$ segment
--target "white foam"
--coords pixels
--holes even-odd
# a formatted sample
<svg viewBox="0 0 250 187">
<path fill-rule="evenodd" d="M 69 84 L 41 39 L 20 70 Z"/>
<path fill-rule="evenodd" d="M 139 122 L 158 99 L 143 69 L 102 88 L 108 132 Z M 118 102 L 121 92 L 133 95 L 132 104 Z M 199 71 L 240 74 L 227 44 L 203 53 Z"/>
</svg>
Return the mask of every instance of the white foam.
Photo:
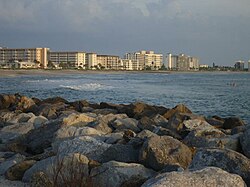
<svg viewBox="0 0 250 187">
<path fill-rule="evenodd" d="M 101 90 L 110 89 L 113 87 L 111 86 L 105 85 L 97 83 L 85 83 L 87 84 L 79 85 L 60 85 L 60 87 L 73 90 L 82 91 L 90 91 Z"/>
</svg>

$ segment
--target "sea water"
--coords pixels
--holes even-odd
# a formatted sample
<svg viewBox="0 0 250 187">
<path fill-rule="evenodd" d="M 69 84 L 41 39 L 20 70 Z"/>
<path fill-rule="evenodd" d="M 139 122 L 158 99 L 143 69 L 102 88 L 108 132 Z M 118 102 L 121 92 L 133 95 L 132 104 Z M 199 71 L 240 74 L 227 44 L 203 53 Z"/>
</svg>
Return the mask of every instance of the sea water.
<svg viewBox="0 0 250 187">
<path fill-rule="evenodd" d="M 250 73 L 220 73 L 213 72 L 209 73 L 122 73 L 110 74 L 106 73 L 90 74 L 75 74 L 42 76 L 40 75 L 25 75 L 13 77 L 0 77 L 0 93 L 9 94 L 18 93 L 32 97 L 43 99 L 50 97 L 60 96 L 70 101 L 87 99 L 86 100 L 97 103 L 102 102 L 108 102 L 120 104 L 122 103 L 126 104 L 139 101 L 145 102 L 149 104 L 165 106 L 171 108 L 178 104 L 182 103 L 189 107 L 195 113 L 208 116 L 218 115 L 222 117 L 236 116 L 240 117 L 250 124 Z"/>
</svg>

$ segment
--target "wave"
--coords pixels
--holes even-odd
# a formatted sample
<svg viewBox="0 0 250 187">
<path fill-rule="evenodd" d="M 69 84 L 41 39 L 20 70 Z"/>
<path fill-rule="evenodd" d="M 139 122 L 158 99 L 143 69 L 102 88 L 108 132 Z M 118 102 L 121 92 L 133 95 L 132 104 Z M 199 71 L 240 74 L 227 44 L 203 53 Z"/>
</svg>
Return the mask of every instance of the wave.
<svg viewBox="0 0 250 187">
<path fill-rule="evenodd" d="M 85 83 L 87 84 L 79 85 L 60 85 L 61 88 L 64 88 L 72 90 L 83 91 L 89 91 L 104 90 L 114 88 L 111 86 L 105 85 L 97 83 Z"/>
</svg>

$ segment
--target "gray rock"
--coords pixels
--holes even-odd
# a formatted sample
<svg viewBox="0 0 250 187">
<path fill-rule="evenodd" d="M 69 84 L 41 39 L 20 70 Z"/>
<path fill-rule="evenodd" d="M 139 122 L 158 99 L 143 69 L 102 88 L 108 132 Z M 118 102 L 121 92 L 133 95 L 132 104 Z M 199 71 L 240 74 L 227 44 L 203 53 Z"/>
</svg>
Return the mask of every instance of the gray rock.
<svg viewBox="0 0 250 187">
<path fill-rule="evenodd" d="M 148 130 L 143 130 L 137 134 L 136 137 L 138 138 L 147 139 L 154 136 L 156 136 L 158 135 Z"/>
<path fill-rule="evenodd" d="M 27 187 L 31 186 L 27 183 L 24 183 L 20 181 L 12 181 L 8 180 L 1 176 L 0 177 L 0 187 Z"/>
<path fill-rule="evenodd" d="M 112 144 L 114 144 L 118 142 L 118 141 L 123 139 L 123 137 L 124 133 L 122 132 L 117 132 L 119 133 L 114 133 L 108 134 L 104 137 L 106 137 L 105 143 Z"/>
<path fill-rule="evenodd" d="M 42 116 L 35 116 L 31 117 L 28 121 L 29 123 L 33 123 L 34 127 L 35 128 L 39 128 L 40 127 L 47 122 L 48 122 L 48 119 L 46 117 Z"/>
<path fill-rule="evenodd" d="M 139 132 L 141 130 L 136 126 L 138 125 L 138 121 L 136 119 L 130 118 L 126 118 L 124 119 L 117 119 L 113 122 L 112 123 L 112 127 L 116 129 L 116 130 L 120 130 L 129 129 L 135 132 Z"/>
<path fill-rule="evenodd" d="M 127 164 L 129 163 L 124 163 L 115 161 L 112 161 L 105 163 L 102 165 L 91 170 L 91 174 L 90 175 L 92 179 L 93 185 L 93 186 L 104 187 L 111 187 L 129 186 L 124 184 L 130 184 L 130 186 L 139 186 L 145 181 L 149 178 L 153 176 L 155 173 L 154 171 L 146 168 L 142 165 L 133 163 Z"/>
<path fill-rule="evenodd" d="M 26 182 L 30 182 L 32 178 L 33 175 L 39 172 L 41 172 L 45 173 L 48 178 L 54 182 L 54 185 L 59 185 L 68 184 L 68 182 L 71 182 L 71 184 L 74 184 L 74 181 L 78 183 L 79 186 L 81 184 L 80 183 L 84 177 L 88 178 L 89 172 L 88 165 L 89 161 L 87 157 L 78 153 L 75 153 L 71 154 L 65 155 L 61 157 L 51 157 L 44 160 L 40 161 L 33 165 L 30 169 L 26 171 L 23 177 L 23 181 Z M 57 177 L 57 179 L 54 178 Z"/>
<path fill-rule="evenodd" d="M 18 163 L 24 160 L 25 158 L 26 157 L 20 154 L 17 154 L 5 160 L 4 162 L 0 163 L 0 175 L 3 175 L 9 168 Z"/>
<path fill-rule="evenodd" d="M 224 129 L 232 129 L 238 126 L 243 126 L 245 125 L 244 121 L 239 118 L 235 117 L 228 117 L 230 118 L 226 118 L 224 123 L 223 125 Z"/>
<path fill-rule="evenodd" d="M 91 159 L 99 161 L 100 159 L 101 161 L 101 155 L 112 145 L 102 142 L 104 141 L 101 141 L 89 136 L 81 136 L 83 137 L 78 137 L 71 140 L 67 140 L 62 142 L 59 146 L 58 150 L 58 154 L 61 155 L 69 153 L 80 153 L 86 156 Z"/>
<path fill-rule="evenodd" d="M 228 172 L 240 175 L 243 178 L 247 185 L 250 185 L 250 162 L 248 158 L 238 152 L 227 149 L 220 149 L 212 148 L 210 149 L 199 149 L 196 153 L 189 167 L 191 169 L 195 169 L 197 170 L 210 166 L 218 167 Z"/>
<path fill-rule="evenodd" d="M 139 150 L 134 148 L 132 145 L 114 144 L 115 145 L 111 145 L 102 155 L 101 160 L 102 163 L 114 160 L 115 161 L 131 163 L 134 162 L 138 162 Z"/>
<path fill-rule="evenodd" d="M 166 119 L 170 119 L 174 114 L 179 113 L 192 113 L 190 109 L 188 109 L 185 105 L 181 104 L 178 105 L 173 108 L 169 110 L 163 115 Z"/>
<path fill-rule="evenodd" d="M 74 113 L 72 114 L 67 117 L 63 119 L 63 125 L 69 126 L 73 125 L 77 126 L 81 125 L 79 126 L 84 126 L 91 122 L 95 121 L 95 118 L 92 117 L 86 114 L 76 114 Z"/>
<path fill-rule="evenodd" d="M 240 176 L 226 172 L 219 168 L 212 167 L 208 167 L 201 170 L 196 171 L 192 171 L 174 172 L 160 174 L 155 177 L 148 180 L 141 186 L 144 187 L 181 187 L 185 186 L 200 187 L 224 186 L 231 187 L 246 187 L 245 183 Z"/>
<path fill-rule="evenodd" d="M 31 123 L 18 123 L 18 124 L 6 126 L 1 129 L 0 132 L 1 141 L 4 143 L 10 142 L 11 141 L 21 136 L 26 134 L 33 129 L 34 129 L 34 125 Z"/>
<path fill-rule="evenodd" d="M 240 139 L 240 144 L 241 144 L 244 155 L 246 155 L 249 159 L 250 157 L 250 128 L 247 128 L 244 132 Z"/>
<path fill-rule="evenodd" d="M 169 136 L 154 136 L 145 141 L 140 151 L 139 158 L 139 159 L 145 166 L 153 168 L 153 169 L 158 171 L 164 168 L 166 165 L 177 164 L 184 168 L 187 168 L 192 159 L 192 153 L 190 149 L 185 145 L 176 139 L 173 138 Z"/>
<path fill-rule="evenodd" d="M 57 150 L 59 145 L 62 141 L 72 139 L 76 137 L 83 136 L 101 136 L 103 133 L 93 128 L 89 127 L 78 127 L 78 128 L 73 126 L 69 126 L 67 127 L 63 127 L 61 128 L 55 133 L 54 138 L 52 145 L 54 151 L 56 151 Z"/>
<path fill-rule="evenodd" d="M 13 124 L 18 123 L 23 123 L 28 122 L 29 119 L 35 116 L 33 113 L 21 113 L 17 115 L 7 121 L 8 122 Z"/>
</svg>

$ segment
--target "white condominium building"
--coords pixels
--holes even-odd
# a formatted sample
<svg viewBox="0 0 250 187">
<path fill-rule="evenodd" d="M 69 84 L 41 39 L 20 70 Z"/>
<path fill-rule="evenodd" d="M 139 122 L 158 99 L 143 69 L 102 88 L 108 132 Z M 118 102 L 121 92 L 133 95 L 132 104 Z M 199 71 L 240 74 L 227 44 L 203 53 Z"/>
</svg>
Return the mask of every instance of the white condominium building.
<svg viewBox="0 0 250 187">
<path fill-rule="evenodd" d="M 118 69 L 125 70 L 139 70 L 139 61 L 137 60 L 125 59 L 121 59 L 120 62 L 120 68 Z"/>
<path fill-rule="evenodd" d="M 119 68 L 119 60 L 120 60 L 119 56 L 107 55 L 97 55 L 97 62 L 98 66 L 101 66 L 101 68 L 108 69 L 118 70 Z"/>
<path fill-rule="evenodd" d="M 168 69 L 171 70 L 180 70 L 184 71 L 191 70 L 199 70 L 199 59 L 196 57 L 186 56 L 188 55 L 183 54 L 177 55 L 173 55 L 170 53 L 168 53 L 166 60 L 167 58 Z"/>
<path fill-rule="evenodd" d="M 86 66 L 86 60 L 85 62 L 86 56 L 85 58 L 86 53 L 84 52 L 50 52 L 50 55 L 49 60 L 53 63 L 60 65 L 61 64 L 67 64 L 72 67 L 83 68 L 87 67 Z"/>
<path fill-rule="evenodd" d="M 97 61 L 97 54 L 95 53 L 87 53 L 86 56 L 86 63 L 88 67 L 88 69 L 97 69 L 98 64 Z"/>
<path fill-rule="evenodd" d="M 4 65 L 8 66 L 9 62 L 10 63 L 16 62 L 15 63 L 21 62 L 29 64 L 32 63 L 38 64 L 41 68 L 47 68 L 49 48 L 0 48 L 0 65 Z"/>
<path fill-rule="evenodd" d="M 154 51 L 141 51 L 137 52 L 131 53 L 126 53 L 125 55 L 125 59 L 136 60 L 140 61 L 139 62 L 139 70 L 143 70 L 144 69 L 149 68 L 153 70 L 157 70 L 161 68 L 163 61 L 163 55 L 161 54 L 155 54 Z"/>
</svg>

